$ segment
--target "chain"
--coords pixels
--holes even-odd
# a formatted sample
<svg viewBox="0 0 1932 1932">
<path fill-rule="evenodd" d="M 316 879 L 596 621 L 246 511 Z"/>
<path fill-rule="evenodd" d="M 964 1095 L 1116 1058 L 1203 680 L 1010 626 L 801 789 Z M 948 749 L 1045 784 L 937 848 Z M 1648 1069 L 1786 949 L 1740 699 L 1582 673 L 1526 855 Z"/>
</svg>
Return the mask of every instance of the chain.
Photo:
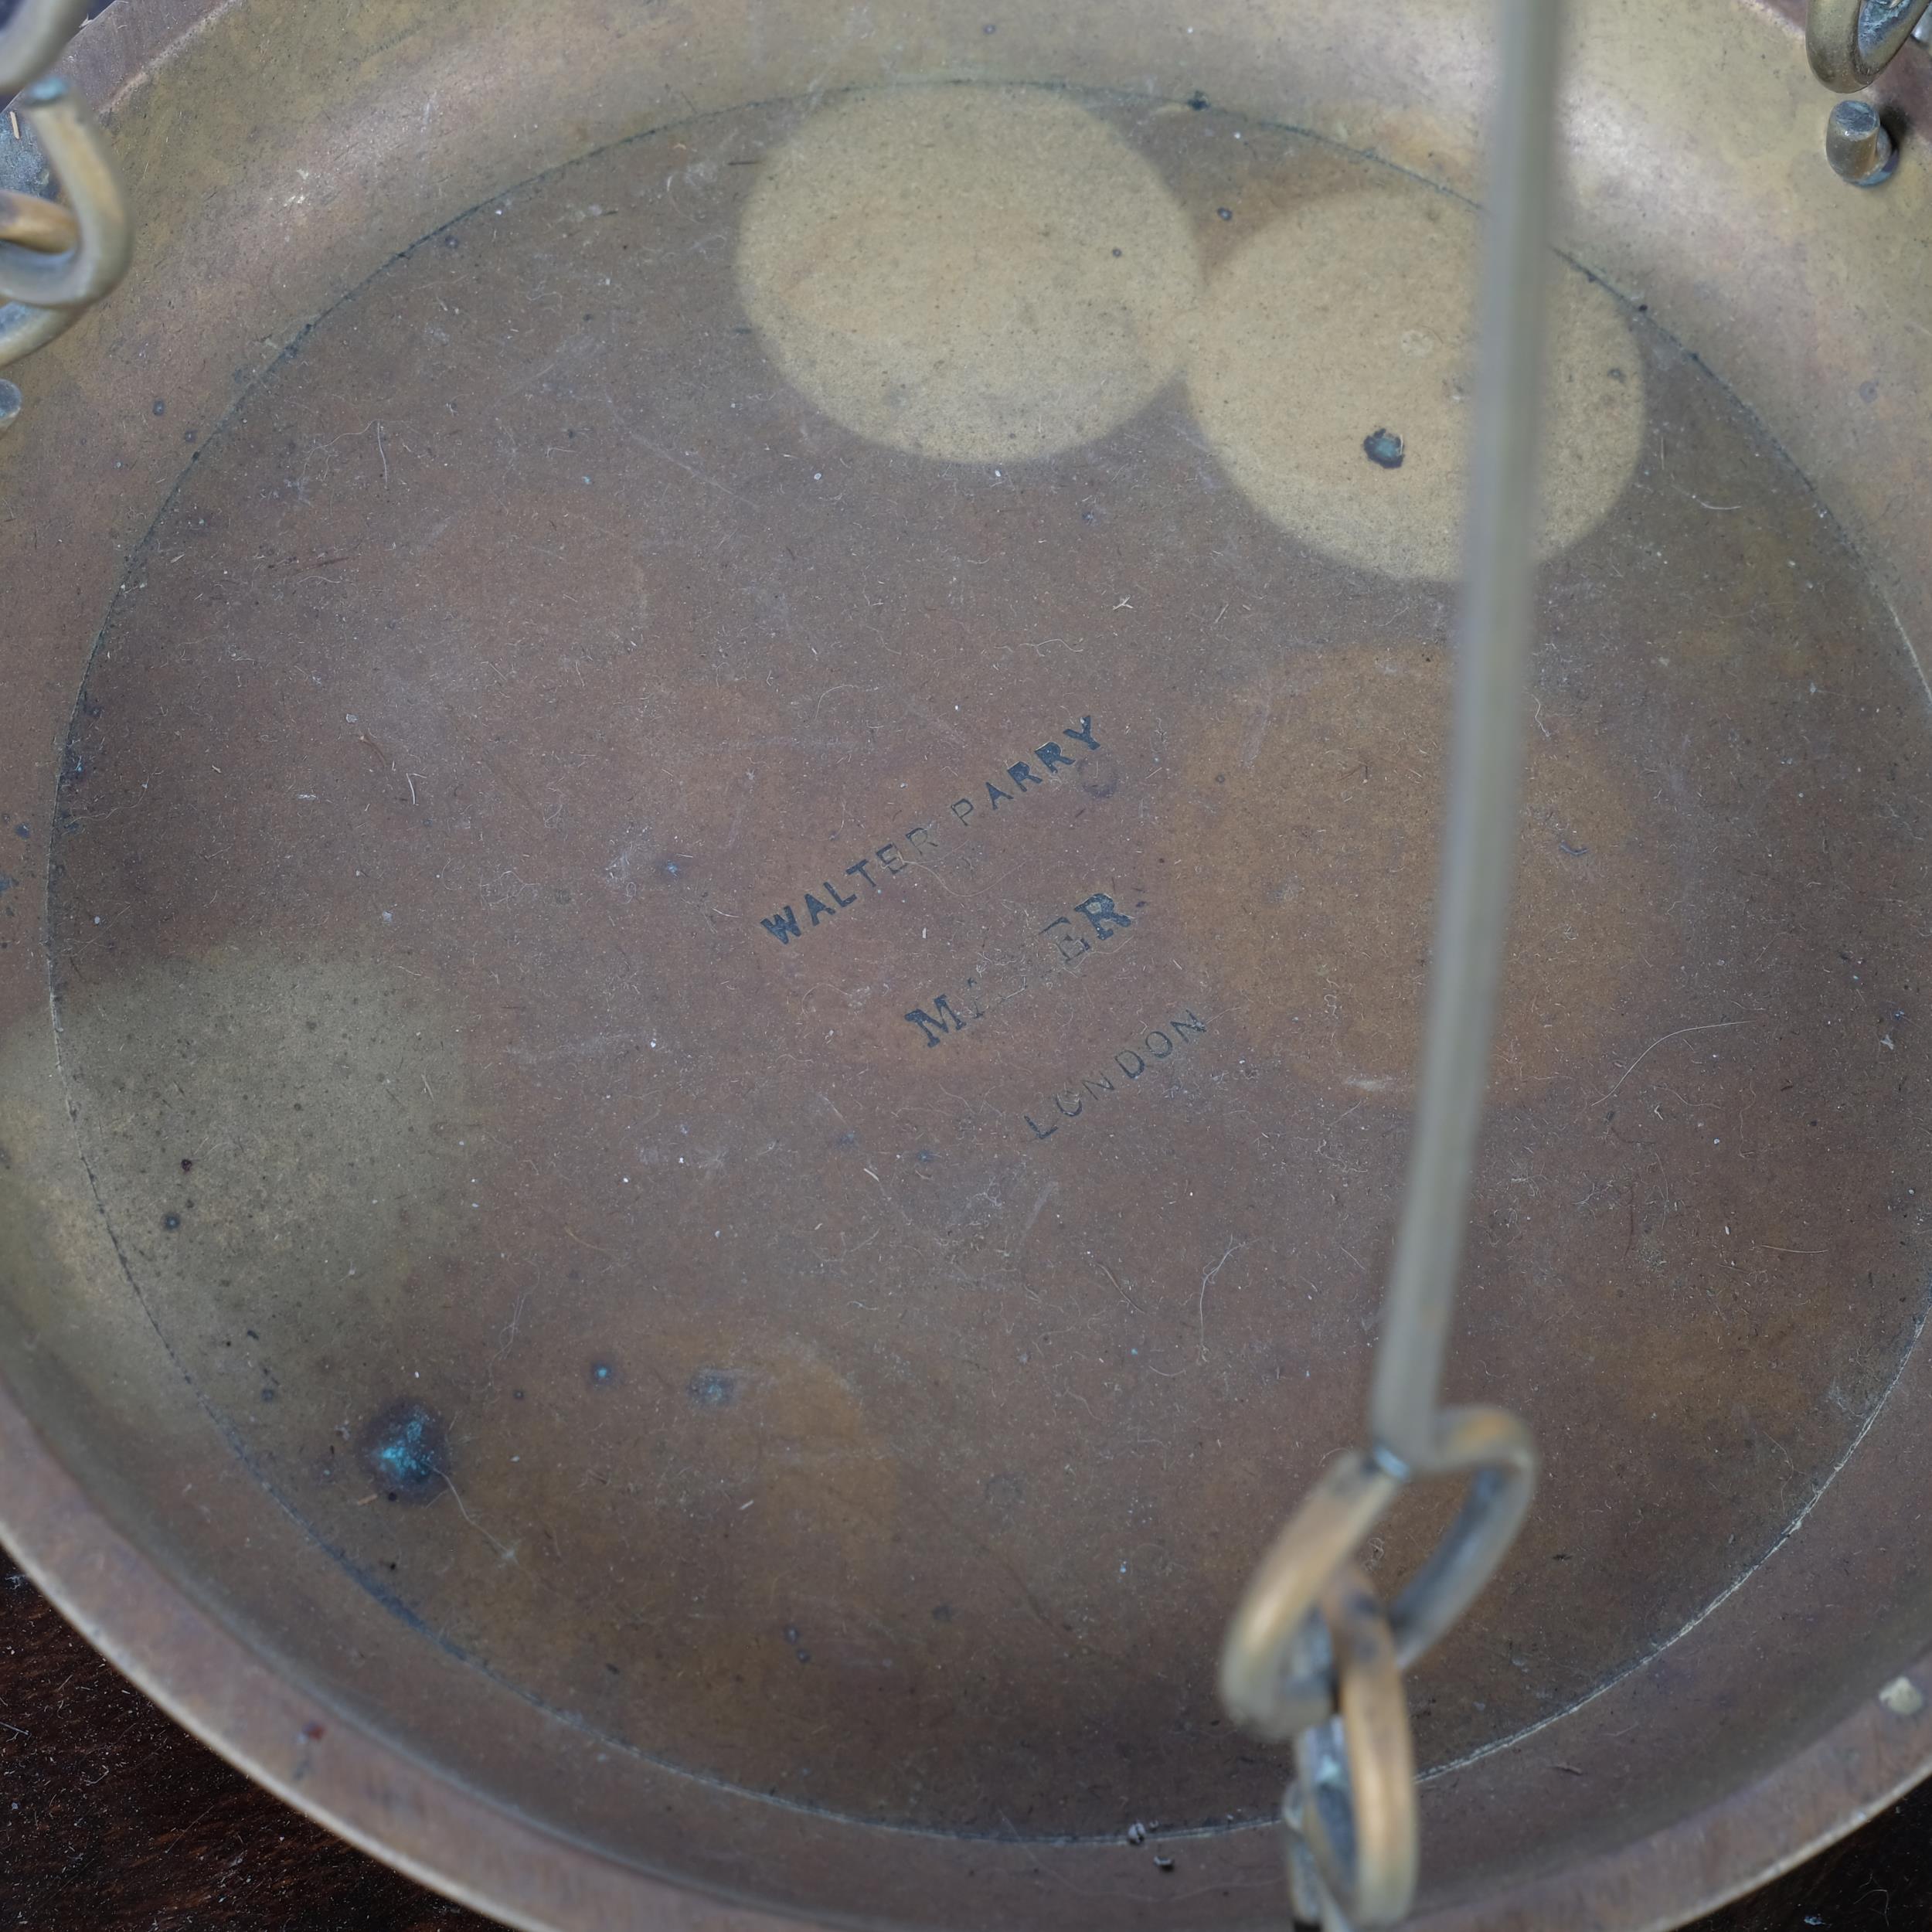
<svg viewBox="0 0 1932 1932">
<path fill-rule="evenodd" d="M 67 80 L 47 73 L 86 14 L 87 0 L 26 0 L 0 33 L 0 98 L 18 90 L 14 104 L 35 136 L 66 204 L 0 191 L 0 368 L 20 359 L 56 337 L 114 288 L 125 273 L 132 245 L 124 187 L 94 117 Z M 10 383 L 0 380 L 0 432 L 11 426 L 22 407 L 19 391 Z"/>
<path fill-rule="evenodd" d="M 1478 400 L 1467 524 L 1465 587 L 1458 620 L 1455 706 L 1447 816 L 1417 1123 L 1372 1389 L 1368 1447 L 1333 1461 L 1263 1560 L 1236 1611 L 1221 1655 L 1220 1694 L 1230 1716 L 1264 1740 L 1294 1742 L 1297 1774 L 1286 1798 L 1291 1893 L 1298 1915 L 1336 1932 L 1396 1924 L 1413 1903 L 1419 1849 L 1412 1747 L 1401 1674 L 1458 1619 L 1502 1560 L 1528 1509 L 1537 1475 L 1537 1455 L 1526 1426 L 1501 1409 L 1440 1407 L 1440 1387 L 1468 1210 L 1510 898 L 1522 749 L 1522 695 L 1532 622 L 1538 413 L 1543 360 L 1562 0 L 1498 0 L 1501 72 L 1491 138 Z M 1386 1607 L 1356 1564 L 1356 1553 L 1409 1481 L 1446 1475 L 1467 1480 L 1462 1509 L 1431 1557 Z"/>
</svg>

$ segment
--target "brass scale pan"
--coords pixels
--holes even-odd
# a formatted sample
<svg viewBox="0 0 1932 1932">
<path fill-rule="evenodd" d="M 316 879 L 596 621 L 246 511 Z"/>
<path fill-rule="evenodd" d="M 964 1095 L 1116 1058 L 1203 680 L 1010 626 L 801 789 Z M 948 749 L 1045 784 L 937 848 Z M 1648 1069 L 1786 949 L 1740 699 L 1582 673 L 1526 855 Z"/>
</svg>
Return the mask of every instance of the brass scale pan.
<svg viewBox="0 0 1932 1932">
<path fill-rule="evenodd" d="M 36 332 L 0 479 L 0 1535 L 88 1638 L 196 1733 L 294 1803 L 426 1882 L 522 1927 L 747 1931 L 788 1923 L 1195 1932 L 1281 1922 L 1283 1744 L 1245 1736 L 1216 1693 L 1221 1634 L 1278 1525 L 1362 1434 L 1415 1096 L 1446 770 L 1495 28 L 1489 0 L 545 5 L 536 0 L 119 0 L 5 131 L 9 187 L 32 192 L 36 129 L 70 212 L 1 205 L 0 291 L 52 291 L 0 325 Z M 1534 1431 L 1541 1487 L 1508 1560 L 1407 1679 L 1430 1931 L 1674 1925 L 1847 1829 L 1932 1765 L 1932 1362 L 1920 1345 L 1932 1236 L 1927 689 L 1913 644 L 1932 634 L 1932 174 L 1910 131 L 1932 107 L 1926 50 L 1909 46 L 1832 124 L 1792 0 L 1573 0 L 1563 79 L 1515 895 L 1447 1384 Z M 1354 1553 L 1369 1587 L 1391 1594 L 1441 1537 L 1456 1487 L 1415 1484 Z M 99 112 L 139 237 L 122 287 L 90 308 L 124 243 L 86 176 L 84 99 Z"/>
</svg>

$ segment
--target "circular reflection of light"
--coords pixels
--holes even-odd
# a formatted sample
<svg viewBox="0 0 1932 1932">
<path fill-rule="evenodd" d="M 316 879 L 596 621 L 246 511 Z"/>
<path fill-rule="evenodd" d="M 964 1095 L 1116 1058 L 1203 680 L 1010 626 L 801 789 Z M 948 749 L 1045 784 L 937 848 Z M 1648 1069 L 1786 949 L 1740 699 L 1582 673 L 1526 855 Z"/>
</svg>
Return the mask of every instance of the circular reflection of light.
<svg viewBox="0 0 1932 1932">
<path fill-rule="evenodd" d="M 1475 362 L 1474 302 L 1480 217 L 1465 206 L 1420 187 L 1325 197 L 1270 224 L 1211 278 L 1189 356 L 1189 388 L 1194 409 L 1219 459 L 1246 496 L 1284 529 L 1328 555 L 1400 578 L 1456 577 Z M 1539 539 L 1546 556 L 1575 543 L 1607 514 L 1635 467 L 1643 435 L 1644 390 L 1638 358 L 1617 298 L 1552 257 L 1551 345 Z"/>
<path fill-rule="evenodd" d="M 1100 437 L 1140 409 L 1178 366 L 1177 325 L 1199 291 L 1197 264 L 1186 219 L 1149 165 L 1100 121 L 1065 97 L 1036 89 L 913 86 L 850 97 L 813 116 L 766 164 L 743 216 L 736 266 L 740 294 L 769 352 L 787 379 L 823 412 L 867 438 L 936 458 L 994 462 L 1045 455 Z"/>
</svg>

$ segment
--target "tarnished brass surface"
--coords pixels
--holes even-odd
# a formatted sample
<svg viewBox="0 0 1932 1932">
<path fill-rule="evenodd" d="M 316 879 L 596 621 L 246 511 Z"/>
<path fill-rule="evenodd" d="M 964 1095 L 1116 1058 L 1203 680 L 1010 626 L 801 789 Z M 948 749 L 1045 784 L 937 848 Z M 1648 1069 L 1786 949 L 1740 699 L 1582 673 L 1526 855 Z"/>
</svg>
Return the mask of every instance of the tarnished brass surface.
<svg viewBox="0 0 1932 1932">
<path fill-rule="evenodd" d="M 255 1774 L 417 1872 L 525 1925 L 750 1924 L 762 1913 L 925 1924 L 1235 1926 L 1280 1913 L 1274 1801 L 1288 1764 L 1218 1721 L 1214 1645 L 1273 1512 L 1357 1435 L 1412 1073 L 1439 794 L 1483 51 L 1461 5 L 1404 0 L 1367 48 L 1352 8 L 777 10 L 123 2 L 82 36 L 72 71 L 107 115 L 145 241 L 124 290 L 36 361 L 35 405 L 0 447 L 0 1354 L 9 1541 L 97 1641 Z M 1926 886 L 1925 546 L 1932 344 L 1903 324 L 1932 247 L 1932 197 L 1911 141 L 1884 196 L 1848 196 L 1821 155 L 1799 33 L 1761 7 L 1579 4 L 1541 632 L 1498 1087 L 1449 1392 L 1520 1405 L 1546 1451 L 1545 1485 L 1515 1556 L 1413 1680 L 1428 1925 L 1636 1928 L 1687 1916 L 1852 1822 L 1932 1757 L 1932 1727 L 1878 1690 L 1927 1674 L 1932 1623 L 1914 1519 L 1932 1485 L 1917 1019 Z M 1386 1587 L 1436 1540 L 1426 1498 L 1364 1553 Z M 1909 121 L 1921 80 L 1903 59 L 1883 84 Z"/>
</svg>

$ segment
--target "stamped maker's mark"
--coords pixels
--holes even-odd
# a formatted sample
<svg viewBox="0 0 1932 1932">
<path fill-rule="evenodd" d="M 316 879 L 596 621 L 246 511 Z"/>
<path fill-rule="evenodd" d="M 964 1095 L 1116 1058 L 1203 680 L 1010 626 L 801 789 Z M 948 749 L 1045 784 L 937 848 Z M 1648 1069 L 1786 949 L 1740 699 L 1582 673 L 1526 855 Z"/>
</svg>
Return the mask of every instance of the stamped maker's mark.
<svg viewBox="0 0 1932 1932">
<path fill-rule="evenodd" d="M 1048 939 L 1062 968 L 1070 967 L 1094 947 L 1096 940 L 1104 943 L 1134 925 L 1134 917 L 1118 910 L 1111 896 L 1097 892 L 1080 903 L 1073 910 L 1092 928 L 1090 937 L 1074 926 L 1073 915 L 1059 916 L 1039 929 L 1039 937 Z M 984 1019 L 987 1010 L 978 1000 L 968 998 L 977 982 L 969 979 L 960 1003 L 968 1009 L 963 1015 L 953 1006 L 951 993 L 941 993 L 932 999 L 930 1012 L 920 1006 L 905 1013 L 904 1019 L 922 1032 L 927 1047 L 937 1047 L 950 1035 L 964 1032 L 969 1020 Z"/>
<path fill-rule="evenodd" d="M 781 945 L 787 946 L 860 903 L 859 883 L 883 896 L 886 887 L 872 871 L 876 864 L 887 877 L 904 872 L 916 859 L 930 859 L 940 848 L 934 820 L 908 827 L 899 841 L 888 841 L 843 869 L 842 877 L 859 883 L 847 893 L 828 878 L 801 895 L 803 918 L 795 904 L 787 903 L 774 914 L 760 918 L 759 923 Z M 1057 781 L 1062 772 L 1077 772 L 1082 756 L 1100 751 L 1090 714 L 1005 768 L 1001 777 L 984 781 L 984 798 L 961 795 L 948 808 L 960 827 L 964 828 L 976 815 L 996 814 Z M 1084 747 L 1085 753 L 1067 747 Z"/>
<path fill-rule="evenodd" d="M 1064 1124 L 1084 1118 L 1094 1105 L 1131 1090 L 1157 1063 L 1171 1058 L 1206 1032 L 1208 1022 L 1190 1009 L 1145 1031 L 1137 1045 L 1120 1049 L 1104 1071 L 1082 1078 L 1076 1087 L 1052 1095 L 1050 1106 L 1041 1105 L 1037 1111 L 1050 1124 L 1043 1125 L 1031 1111 L 1022 1116 L 1034 1140 L 1044 1142 L 1059 1133 Z M 1114 1077 L 1117 1070 L 1121 1077 L 1117 1085 Z"/>
</svg>

